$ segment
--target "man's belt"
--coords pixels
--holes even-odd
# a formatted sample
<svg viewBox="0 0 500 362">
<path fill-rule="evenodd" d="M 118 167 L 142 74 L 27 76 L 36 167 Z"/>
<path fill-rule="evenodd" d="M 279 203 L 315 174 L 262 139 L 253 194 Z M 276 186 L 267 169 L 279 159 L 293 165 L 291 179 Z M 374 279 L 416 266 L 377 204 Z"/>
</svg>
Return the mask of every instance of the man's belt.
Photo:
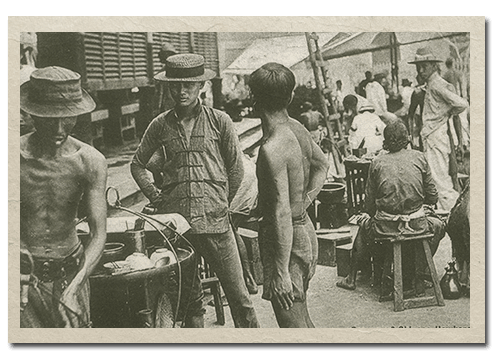
<svg viewBox="0 0 500 362">
<path fill-rule="evenodd" d="M 80 268 L 84 256 L 82 244 L 70 255 L 63 259 L 46 259 L 34 258 L 34 275 L 42 282 L 52 282 L 59 279 L 65 279 L 69 275 L 75 274 Z"/>
</svg>

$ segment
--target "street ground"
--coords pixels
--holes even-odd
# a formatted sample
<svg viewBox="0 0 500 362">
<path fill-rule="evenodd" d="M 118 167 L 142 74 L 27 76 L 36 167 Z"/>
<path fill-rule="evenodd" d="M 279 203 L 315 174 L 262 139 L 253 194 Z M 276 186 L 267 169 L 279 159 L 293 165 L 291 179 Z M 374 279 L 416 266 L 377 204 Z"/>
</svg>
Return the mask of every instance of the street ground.
<svg viewBox="0 0 500 362">
<path fill-rule="evenodd" d="M 350 291 L 339 288 L 334 284 L 342 278 L 337 276 L 337 267 L 318 266 L 314 277 L 311 282 L 308 294 L 308 303 L 311 319 L 317 328 L 468 328 L 470 324 L 470 299 L 465 297 L 455 300 L 445 300 L 445 306 L 437 306 L 412 309 L 394 313 L 392 301 L 384 302 L 378 302 L 378 289 L 371 287 L 369 280 L 358 282 L 356 291 Z M 270 302 L 262 299 L 262 286 L 259 286 L 259 293 L 251 296 L 260 324 L 262 328 L 278 328 Z M 439 279 L 444 275 L 444 268 L 451 259 L 451 240 L 446 236 L 442 241 L 434 258 Z M 228 306 L 224 308 L 226 321 L 225 326 L 216 325 L 215 308 L 207 304 L 206 307 L 205 328 L 234 328 Z M 211 300 L 209 293 L 205 298 L 207 302 Z M 433 289 L 428 289 L 427 293 L 431 295 Z"/>
</svg>

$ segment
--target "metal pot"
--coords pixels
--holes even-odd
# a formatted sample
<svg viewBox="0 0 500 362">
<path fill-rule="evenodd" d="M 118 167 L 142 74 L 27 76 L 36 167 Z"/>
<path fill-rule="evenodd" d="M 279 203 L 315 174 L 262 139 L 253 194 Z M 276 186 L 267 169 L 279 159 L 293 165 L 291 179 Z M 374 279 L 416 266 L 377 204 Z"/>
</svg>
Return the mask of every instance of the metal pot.
<svg viewBox="0 0 500 362">
<path fill-rule="evenodd" d="M 340 203 L 343 199 L 345 193 L 346 185 L 336 182 L 326 183 L 318 194 L 317 198 L 321 203 L 328 204 Z"/>
<path fill-rule="evenodd" d="M 102 266 L 106 263 L 121 260 L 123 260 L 125 255 L 124 254 L 124 250 L 125 246 L 123 243 L 111 242 L 110 243 L 106 243 L 105 246 L 104 251 L 99 264 Z"/>
</svg>

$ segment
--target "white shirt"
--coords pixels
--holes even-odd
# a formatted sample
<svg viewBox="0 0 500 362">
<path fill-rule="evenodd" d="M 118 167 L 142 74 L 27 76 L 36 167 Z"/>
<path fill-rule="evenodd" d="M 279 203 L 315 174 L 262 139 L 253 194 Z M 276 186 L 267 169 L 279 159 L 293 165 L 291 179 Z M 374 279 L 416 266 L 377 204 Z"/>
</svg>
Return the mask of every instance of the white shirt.
<svg viewBox="0 0 500 362">
<path fill-rule="evenodd" d="M 351 126 L 351 130 L 349 136 L 350 148 L 357 149 L 362 141 L 365 140 L 365 143 L 363 147 L 367 149 L 367 153 L 372 153 L 381 150 L 383 145 L 383 132 L 385 125 L 375 113 L 367 112 L 363 112 L 355 117 Z"/>
<path fill-rule="evenodd" d="M 378 82 L 374 81 L 366 85 L 366 97 L 369 102 L 374 106 L 376 115 L 381 115 L 387 112 L 387 105 L 386 94 L 384 88 Z"/>
</svg>

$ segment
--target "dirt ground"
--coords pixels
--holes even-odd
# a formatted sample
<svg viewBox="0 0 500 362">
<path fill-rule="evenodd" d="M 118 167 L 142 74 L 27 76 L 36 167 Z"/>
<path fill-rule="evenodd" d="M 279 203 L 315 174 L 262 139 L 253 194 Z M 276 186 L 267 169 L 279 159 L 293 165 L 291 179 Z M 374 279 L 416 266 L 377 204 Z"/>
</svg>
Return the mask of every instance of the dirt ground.
<svg viewBox="0 0 500 362">
<path fill-rule="evenodd" d="M 465 297 L 455 300 L 445 300 L 445 306 L 437 306 L 406 310 L 401 312 L 393 312 L 393 301 L 383 302 L 378 302 L 378 289 L 370 287 L 370 281 L 359 282 L 356 291 L 349 291 L 336 287 L 335 283 L 342 278 L 337 276 L 336 267 L 318 266 L 316 273 L 311 282 L 308 298 L 308 304 L 311 317 L 317 328 L 468 328 L 470 324 L 470 299 Z M 278 328 L 270 303 L 261 297 L 263 287 L 259 286 L 259 293 L 251 296 L 260 324 L 262 328 Z M 447 236 L 441 242 L 438 250 L 434 258 L 439 279 L 444 275 L 444 268 L 451 259 L 451 242 Z M 224 307 L 226 322 L 224 326 L 216 325 L 215 308 L 207 304 L 206 307 L 205 328 L 233 328 L 229 307 Z M 211 301 L 211 295 L 206 295 L 206 302 Z M 426 292 L 431 293 L 432 288 Z"/>
</svg>

